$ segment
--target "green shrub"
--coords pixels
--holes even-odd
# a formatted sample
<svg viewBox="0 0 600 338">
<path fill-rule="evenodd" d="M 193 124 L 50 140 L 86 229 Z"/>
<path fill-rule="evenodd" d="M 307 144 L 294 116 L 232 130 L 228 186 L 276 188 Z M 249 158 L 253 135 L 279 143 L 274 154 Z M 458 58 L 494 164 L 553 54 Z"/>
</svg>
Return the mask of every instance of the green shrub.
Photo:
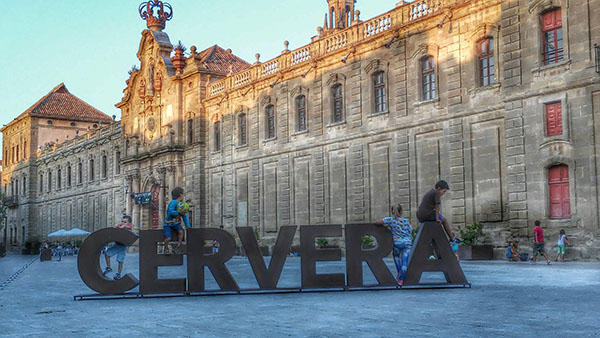
<svg viewBox="0 0 600 338">
<path fill-rule="evenodd" d="M 465 228 L 460 230 L 460 236 L 465 246 L 466 245 L 477 245 L 479 239 L 483 234 L 483 224 L 478 222 L 466 225 Z"/>
<path fill-rule="evenodd" d="M 319 237 L 320 238 L 316 238 L 315 243 L 318 247 L 323 247 L 328 246 L 329 243 L 327 239 Z"/>
<path fill-rule="evenodd" d="M 374 244 L 374 240 L 373 236 L 367 235 L 361 237 L 361 243 L 362 247 L 372 247 Z"/>
</svg>

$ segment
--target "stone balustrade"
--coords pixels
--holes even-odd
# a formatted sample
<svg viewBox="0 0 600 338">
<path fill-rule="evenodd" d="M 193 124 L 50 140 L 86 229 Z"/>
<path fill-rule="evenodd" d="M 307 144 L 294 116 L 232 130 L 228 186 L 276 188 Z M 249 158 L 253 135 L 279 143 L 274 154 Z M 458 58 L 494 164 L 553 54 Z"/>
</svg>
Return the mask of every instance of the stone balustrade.
<svg viewBox="0 0 600 338">
<path fill-rule="evenodd" d="M 208 85 L 208 97 L 216 97 L 231 89 L 243 87 L 255 81 L 271 77 L 282 71 L 305 64 L 310 60 L 332 54 L 358 43 L 372 39 L 388 31 L 410 25 L 421 19 L 434 15 L 443 8 L 451 7 L 462 0 L 418 0 L 403 5 L 381 15 L 357 24 L 334 34 L 328 35 L 307 45 L 283 54 L 271 60 L 261 63 L 257 63 L 248 69 L 212 83 Z"/>
</svg>

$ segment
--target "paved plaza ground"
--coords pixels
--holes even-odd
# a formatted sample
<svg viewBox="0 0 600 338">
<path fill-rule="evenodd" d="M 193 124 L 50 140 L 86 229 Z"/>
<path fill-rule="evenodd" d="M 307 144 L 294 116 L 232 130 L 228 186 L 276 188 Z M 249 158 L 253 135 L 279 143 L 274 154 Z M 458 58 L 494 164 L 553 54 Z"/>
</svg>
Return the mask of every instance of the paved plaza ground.
<svg viewBox="0 0 600 338">
<path fill-rule="evenodd" d="M 34 256 L 10 255 L 0 259 L 0 337 L 230 337 L 493 337 L 497 336 L 516 337 L 600 336 L 600 262 L 574 262 L 532 265 L 527 263 L 510 263 L 502 261 L 470 261 L 460 263 L 473 288 L 425 290 L 406 290 L 248 295 L 73 301 L 73 295 L 91 293 L 78 276 L 76 256 L 64 257 L 62 261 L 41 262 Z M 257 287 L 246 257 L 235 257 L 227 264 L 242 289 Z M 286 262 L 279 286 L 300 286 L 300 258 L 290 257 Z M 344 262 L 318 263 L 317 272 L 344 272 Z M 159 269 L 159 277 L 185 276 L 184 267 L 168 267 Z M 124 269 L 138 276 L 138 254 L 128 254 Z M 207 289 L 216 287 L 211 275 L 207 273 Z M 366 282 L 374 280 L 368 271 Z M 388 265 L 393 270 L 393 260 L 387 260 Z"/>
</svg>

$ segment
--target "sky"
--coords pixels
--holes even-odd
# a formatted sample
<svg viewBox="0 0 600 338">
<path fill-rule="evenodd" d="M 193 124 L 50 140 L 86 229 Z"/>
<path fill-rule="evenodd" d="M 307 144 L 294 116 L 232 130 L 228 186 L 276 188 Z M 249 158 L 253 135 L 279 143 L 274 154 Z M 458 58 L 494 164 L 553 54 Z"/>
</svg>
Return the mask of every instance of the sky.
<svg viewBox="0 0 600 338">
<path fill-rule="evenodd" d="M 9 123 L 57 85 L 63 82 L 71 93 L 110 116 L 115 115 L 120 119 L 120 111 L 113 105 L 120 101 L 129 71 L 133 65 L 139 66 L 137 55 L 142 31 L 147 27 L 137 11 L 141 0 L 106 0 L 100 1 L 78 0 L 0 0 L 0 91 L 0 126 Z M 255 62 L 255 54 L 260 53 L 262 62 L 278 56 L 284 48 L 283 41 L 288 40 L 290 50 L 306 45 L 317 32 L 316 28 L 323 25 L 327 5 L 325 0 L 166 0 L 173 7 L 173 17 L 166 25 L 165 30 L 174 46 L 180 40 L 188 48 L 194 44 L 199 52 L 217 43 L 225 49 L 231 48 L 234 54 L 251 63 Z M 393 9 L 399 0 L 358 0 L 356 4 L 362 21 Z"/>
</svg>

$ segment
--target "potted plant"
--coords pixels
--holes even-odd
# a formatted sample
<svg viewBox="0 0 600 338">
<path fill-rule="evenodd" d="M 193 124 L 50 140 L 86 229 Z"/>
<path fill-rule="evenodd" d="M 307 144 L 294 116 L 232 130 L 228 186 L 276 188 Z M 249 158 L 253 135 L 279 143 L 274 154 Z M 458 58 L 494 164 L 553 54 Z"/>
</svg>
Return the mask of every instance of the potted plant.
<svg viewBox="0 0 600 338">
<path fill-rule="evenodd" d="M 475 222 L 467 225 L 462 229 L 460 231 L 460 236 L 462 239 L 462 244 L 459 248 L 458 252 L 460 259 L 471 260 L 489 260 L 493 258 L 493 245 L 479 245 L 479 239 L 483 234 L 483 224 L 479 222 Z"/>
<path fill-rule="evenodd" d="M 315 244 L 320 248 L 325 248 L 329 246 L 329 243 L 327 239 L 325 238 L 320 237 L 315 239 Z"/>
</svg>

